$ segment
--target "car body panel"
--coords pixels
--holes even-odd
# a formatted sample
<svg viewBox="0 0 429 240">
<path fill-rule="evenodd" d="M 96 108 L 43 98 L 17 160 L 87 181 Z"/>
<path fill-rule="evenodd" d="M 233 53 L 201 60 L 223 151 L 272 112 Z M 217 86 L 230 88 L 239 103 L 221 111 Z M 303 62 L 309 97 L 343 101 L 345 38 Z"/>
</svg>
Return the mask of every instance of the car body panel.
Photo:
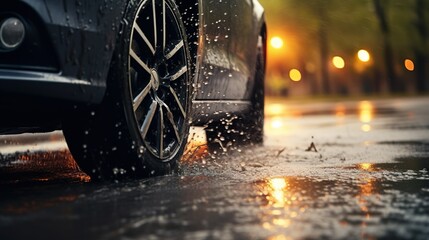
<svg viewBox="0 0 429 240">
<path fill-rule="evenodd" d="M 260 5 L 255 4 L 255 1 L 243 0 L 224 0 L 220 1 L 212 0 L 207 1 L 201 1 L 200 6 L 203 18 L 201 22 L 202 31 L 199 42 L 203 44 L 202 62 L 199 73 L 200 85 L 197 94 L 197 100 L 249 100 L 253 87 L 254 65 L 256 61 L 256 54 L 257 40 L 260 30 L 258 27 L 263 20 L 263 15 L 259 14 L 255 12 L 255 7 Z M 255 48 L 255 52 L 250 50 Z"/>
<path fill-rule="evenodd" d="M 121 0 L 114 1 L 46 0 L 42 1 L 32 0 L 4 0 L 0 12 L 0 18 L 6 14 L 14 14 L 23 19 L 33 31 L 34 41 L 27 41 L 16 52 L 17 56 L 11 57 L 13 53 L 0 52 L 0 110 L 9 112 L 7 120 L 0 120 L 0 134 L 4 123 L 14 123 L 14 118 L 21 118 L 26 115 L 22 108 L 13 106 L 25 104 L 19 99 L 46 99 L 40 104 L 35 100 L 34 113 L 48 109 L 46 119 L 50 119 L 52 115 L 62 114 L 61 104 L 52 109 L 50 102 L 66 102 L 68 107 L 74 107 L 79 104 L 98 104 L 103 100 L 109 68 L 118 36 L 121 32 L 121 26 L 129 23 L 122 21 L 122 16 L 127 7 L 138 3 L 133 1 Z M 187 34 L 198 34 L 196 51 L 191 54 L 196 55 L 196 89 L 193 115 L 194 123 L 202 123 L 219 111 L 241 112 L 249 108 L 253 85 L 254 67 L 256 60 L 256 54 L 257 38 L 264 23 L 263 10 L 257 0 L 199 0 L 199 24 L 195 31 Z M 59 124 L 41 126 L 43 120 L 36 122 L 34 127 L 40 126 L 47 131 L 58 128 Z M 12 127 L 22 127 L 18 120 L 15 126 L 7 126 L 8 134 Z M 54 59 L 40 65 L 41 60 L 49 57 Z M 24 129 L 31 127 L 31 115 Z M 184 21 L 192 22 L 184 14 Z M 11 64 L 10 59 L 16 59 Z"/>
</svg>

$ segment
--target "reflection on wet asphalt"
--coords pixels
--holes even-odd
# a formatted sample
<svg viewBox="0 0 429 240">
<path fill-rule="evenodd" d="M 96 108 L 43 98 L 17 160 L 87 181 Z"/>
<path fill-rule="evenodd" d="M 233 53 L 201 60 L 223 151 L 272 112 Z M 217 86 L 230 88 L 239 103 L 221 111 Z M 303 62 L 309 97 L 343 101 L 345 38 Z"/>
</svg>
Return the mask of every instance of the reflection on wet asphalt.
<svg viewBox="0 0 429 240">
<path fill-rule="evenodd" d="M 184 156 L 179 175 L 115 183 L 92 183 L 84 173 L 79 172 L 70 155 L 66 149 L 5 154 L 7 150 L 0 150 L 0 215 L 0 239 L 249 239 L 429 239 L 429 110 L 426 106 L 429 98 L 384 101 L 310 104 L 283 104 L 267 102 L 266 137 L 265 145 L 240 147 L 227 153 L 210 153 L 199 143 Z"/>
</svg>

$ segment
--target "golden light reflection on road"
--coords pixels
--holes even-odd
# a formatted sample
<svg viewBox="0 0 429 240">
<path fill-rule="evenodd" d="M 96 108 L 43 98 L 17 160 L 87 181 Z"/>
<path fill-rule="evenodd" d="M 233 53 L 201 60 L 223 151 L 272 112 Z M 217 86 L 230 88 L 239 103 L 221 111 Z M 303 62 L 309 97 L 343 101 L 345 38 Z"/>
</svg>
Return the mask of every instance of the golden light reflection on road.
<svg viewBox="0 0 429 240">
<path fill-rule="evenodd" d="M 269 185 L 272 190 L 271 195 L 268 199 L 271 205 L 272 205 L 276 208 L 282 208 L 286 205 L 285 198 L 285 194 L 284 190 L 286 189 L 287 184 L 285 179 L 281 178 L 275 178 L 269 180 Z"/>
<path fill-rule="evenodd" d="M 337 122 L 337 124 L 342 124 L 346 116 L 346 106 L 343 104 L 337 104 L 335 107 L 335 115 Z"/>
<path fill-rule="evenodd" d="M 289 135 L 294 129 L 291 128 L 293 128 L 288 121 L 291 118 L 279 117 L 272 117 L 270 118 L 266 118 L 265 123 L 264 131 L 266 135 L 275 136 Z"/>
<path fill-rule="evenodd" d="M 365 232 L 365 230 L 367 226 L 367 221 L 371 219 L 371 213 L 369 208 L 367 207 L 371 204 L 368 200 L 369 197 L 373 195 L 375 190 L 374 185 L 375 180 L 371 177 L 362 177 L 364 178 L 360 179 L 362 182 L 359 186 L 360 192 L 358 196 L 356 196 L 357 201 L 360 208 L 362 212 L 363 212 L 365 216 L 365 220 L 363 220 L 361 224 L 362 232 Z"/>
<path fill-rule="evenodd" d="M 18 183 L 27 184 L 45 183 L 47 184 L 60 182 L 65 183 L 81 183 L 90 182 L 90 177 L 81 171 L 68 150 L 64 150 L 62 151 L 48 151 L 30 152 L 16 153 L 13 155 L 5 155 L 6 158 L 12 160 L 11 164 L 6 166 L 2 166 L 2 170 L 1 173 L 2 177 L 1 184 L 7 184 L 11 183 L 18 184 Z"/>
<path fill-rule="evenodd" d="M 296 109 L 291 109 L 287 104 L 283 104 L 272 102 L 274 103 L 267 103 L 265 106 L 265 125 L 264 129 L 265 135 L 275 136 L 284 135 L 290 134 L 292 127 L 290 123 L 290 119 L 295 118 L 301 117 L 302 113 L 299 109 L 295 108 Z"/>
<path fill-rule="evenodd" d="M 359 111 L 360 121 L 364 123 L 370 123 L 373 118 L 374 108 L 373 104 L 371 102 L 367 101 L 361 101 L 359 104 Z"/>
<path fill-rule="evenodd" d="M 374 185 L 373 187 L 374 179 L 369 177 L 361 180 L 364 182 L 359 185 L 360 190 L 360 194 L 356 197 L 357 199 L 358 204 L 361 210 L 365 215 L 365 219 L 368 220 L 371 218 L 371 214 L 368 208 L 369 203 L 367 199 L 367 198 L 373 194 L 374 190 Z M 366 221 L 362 221 L 361 227 L 366 229 Z"/>
<path fill-rule="evenodd" d="M 370 132 L 372 130 L 371 125 L 367 124 L 363 124 L 361 127 L 361 130 L 364 132 Z"/>
<path fill-rule="evenodd" d="M 286 112 L 286 108 L 285 105 L 281 104 L 267 104 L 267 106 L 265 106 L 265 110 L 267 115 L 272 116 L 278 116 L 282 115 Z"/>
<path fill-rule="evenodd" d="M 283 122 L 282 118 L 281 118 L 276 117 L 272 119 L 271 122 L 271 128 L 274 129 L 281 129 L 283 126 Z"/>
<path fill-rule="evenodd" d="M 272 236 L 267 239 L 270 240 L 292 240 L 292 238 L 290 237 L 288 237 L 282 234 L 280 234 L 278 235 Z"/>
<path fill-rule="evenodd" d="M 288 228 L 292 223 L 294 218 L 295 218 L 301 213 L 305 211 L 305 208 L 299 206 L 300 202 L 300 198 L 298 194 L 294 192 L 290 191 L 289 182 L 287 178 L 272 178 L 262 182 L 259 187 L 262 195 L 265 199 L 266 205 L 262 207 L 267 209 L 267 215 L 264 217 L 262 225 L 264 229 L 270 230 L 274 228 Z M 280 235 L 272 237 L 272 239 L 287 239 L 286 236 Z"/>
<path fill-rule="evenodd" d="M 367 173 L 370 172 L 376 171 L 374 164 L 370 163 L 361 163 L 357 165 L 357 169 L 363 170 L 363 174 L 359 176 L 359 181 L 358 188 L 359 186 L 359 191 L 355 198 L 358 205 L 360 209 L 364 215 L 364 218 L 360 224 L 362 233 L 366 232 L 367 222 L 371 220 L 371 210 L 368 208 L 371 204 L 370 198 L 376 193 L 375 184 L 376 179 Z"/>
<path fill-rule="evenodd" d="M 188 139 L 188 143 L 185 149 L 185 151 L 182 158 L 181 159 L 182 162 L 193 162 L 204 159 L 204 157 L 208 156 L 209 152 L 205 131 L 203 127 L 191 127 L 190 132 Z"/>
<path fill-rule="evenodd" d="M 369 132 L 373 129 L 372 128 L 370 124 L 374 117 L 374 106 L 371 102 L 367 101 L 361 101 L 359 104 L 358 108 L 359 114 L 359 118 L 362 123 L 361 130 L 364 132 Z"/>
<path fill-rule="evenodd" d="M 374 165 L 370 163 L 360 163 L 358 166 L 359 169 L 366 171 L 373 171 L 374 169 Z"/>
<path fill-rule="evenodd" d="M 302 115 L 302 111 L 301 110 L 297 108 L 293 109 L 288 106 L 287 104 L 273 103 L 267 103 L 265 106 L 265 116 L 268 117 L 299 117 Z"/>
</svg>

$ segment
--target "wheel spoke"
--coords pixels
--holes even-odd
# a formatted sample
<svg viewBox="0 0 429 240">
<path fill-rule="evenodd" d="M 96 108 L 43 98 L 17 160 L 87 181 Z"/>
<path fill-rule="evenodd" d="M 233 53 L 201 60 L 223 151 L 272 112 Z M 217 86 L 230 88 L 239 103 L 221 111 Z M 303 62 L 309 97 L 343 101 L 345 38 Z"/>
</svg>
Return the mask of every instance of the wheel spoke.
<svg viewBox="0 0 429 240">
<path fill-rule="evenodd" d="M 140 36 L 144 41 L 149 48 L 153 55 L 154 53 L 155 55 L 155 49 L 154 47 L 150 42 L 144 33 L 141 29 L 136 23 L 134 27 L 134 28 Z"/>
<path fill-rule="evenodd" d="M 155 101 L 153 101 L 149 108 L 148 114 L 147 115 L 140 130 L 142 135 L 143 139 L 145 139 L 150 126 L 152 122 L 156 112 L 157 106 L 158 108 L 158 103 Z"/>
<path fill-rule="evenodd" d="M 153 21 L 154 29 L 153 27 L 154 35 L 154 45 L 157 46 L 157 20 L 156 13 L 155 0 L 152 0 L 152 4 L 153 16 Z"/>
<path fill-rule="evenodd" d="M 145 88 L 134 98 L 133 103 L 133 110 L 136 111 L 141 104 L 144 99 L 149 92 L 151 88 L 151 82 L 149 82 Z M 152 79 L 151 80 L 152 82 Z"/>
<path fill-rule="evenodd" d="M 166 114 L 169 121 L 173 128 L 176 138 L 180 144 L 181 140 L 181 139 L 178 128 L 174 120 L 174 116 L 168 105 L 163 102 L 162 101 L 162 106 L 164 106 L 167 111 L 167 113 Z"/>
<path fill-rule="evenodd" d="M 184 43 L 182 39 L 178 44 L 176 44 L 172 50 L 168 53 L 165 56 L 166 59 L 168 60 L 174 56 L 183 46 L 184 48 Z"/>
<path fill-rule="evenodd" d="M 173 127 L 176 138 L 180 144 L 181 140 L 181 139 L 178 128 L 175 123 L 174 121 L 174 117 L 173 114 L 170 109 L 167 108 L 167 118 L 168 118 L 170 123 L 172 126 Z"/>
<path fill-rule="evenodd" d="M 151 70 L 149 68 L 137 55 L 134 51 L 135 50 L 130 49 L 130 55 L 134 60 L 135 61 L 148 73 L 151 74 Z"/>
<path fill-rule="evenodd" d="M 170 85 L 170 91 L 174 98 L 184 118 L 186 118 L 186 113 L 176 93 L 172 87 Z"/>
<path fill-rule="evenodd" d="M 180 70 L 178 70 L 175 74 L 171 75 L 170 81 L 174 81 L 179 78 L 188 71 L 188 70 L 187 66 L 183 66 Z"/>
<path fill-rule="evenodd" d="M 159 121 L 158 126 L 159 136 L 158 140 L 159 154 L 159 158 L 161 159 L 163 158 L 164 138 L 164 127 L 165 129 L 164 122 L 164 116 L 162 106 L 160 106 L 159 109 Z"/>
<path fill-rule="evenodd" d="M 163 11 L 162 10 L 163 18 L 163 51 L 165 54 L 166 44 L 166 40 L 167 36 L 166 38 L 167 33 L 166 24 L 166 9 L 165 9 L 166 7 L 165 0 L 163 0 L 162 3 L 163 7 L 162 5 Z"/>
</svg>

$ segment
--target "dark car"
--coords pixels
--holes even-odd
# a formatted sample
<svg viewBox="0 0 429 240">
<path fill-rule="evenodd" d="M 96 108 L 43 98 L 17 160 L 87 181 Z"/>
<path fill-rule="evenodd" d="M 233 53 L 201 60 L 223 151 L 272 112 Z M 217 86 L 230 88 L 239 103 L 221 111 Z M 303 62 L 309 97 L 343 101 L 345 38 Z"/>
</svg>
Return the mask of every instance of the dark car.
<svg viewBox="0 0 429 240">
<path fill-rule="evenodd" d="M 261 142 L 263 131 L 263 114 L 266 32 L 263 9 L 257 0 L 117 0 L 113 1 L 55 0 L 4 0 L 0 8 L 0 133 L 5 134 L 31 132 L 43 132 L 62 129 L 70 150 L 81 169 L 94 178 L 141 177 L 168 173 L 175 169 L 184 151 L 188 136 L 190 125 L 205 126 L 209 143 L 218 143 L 224 148 L 241 141 Z"/>
</svg>

